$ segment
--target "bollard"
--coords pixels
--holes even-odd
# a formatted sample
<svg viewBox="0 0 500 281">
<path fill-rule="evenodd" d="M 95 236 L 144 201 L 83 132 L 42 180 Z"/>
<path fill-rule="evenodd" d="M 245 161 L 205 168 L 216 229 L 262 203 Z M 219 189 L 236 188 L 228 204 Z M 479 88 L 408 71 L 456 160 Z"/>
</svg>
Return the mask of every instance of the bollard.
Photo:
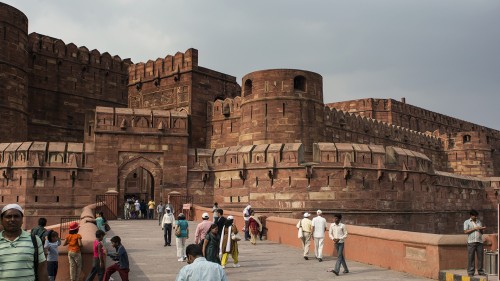
<svg viewBox="0 0 500 281">
<path fill-rule="evenodd" d="M 484 254 L 484 265 L 485 273 L 489 275 L 496 275 L 498 274 L 498 270 L 497 266 L 498 262 L 498 251 L 485 251 Z"/>
</svg>

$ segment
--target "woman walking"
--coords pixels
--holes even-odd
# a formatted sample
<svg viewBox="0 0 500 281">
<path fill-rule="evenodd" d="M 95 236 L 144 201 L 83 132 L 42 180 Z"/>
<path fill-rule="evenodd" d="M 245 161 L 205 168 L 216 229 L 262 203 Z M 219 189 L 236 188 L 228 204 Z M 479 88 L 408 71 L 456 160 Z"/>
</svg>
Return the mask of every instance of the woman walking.
<svg viewBox="0 0 500 281">
<path fill-rule="evenodd" d="M 250 242 L 254 245 L 256 245 L 256 239 L 259 234 L 262 230 L 262 225 L 259 219 L 255 215 L 255 213 L 252 209 L 250 212 L 249 225 L 250 237 L 251 235 Z"/>
<path fill-rule="evenodd" d="M 210 227 L 209 231 L 205 237 L 204 239 L 203 246 L 203 256 L 209 261 L 216 263 L 221 264 L 221 261 L 219 257 L 219 250 L 220 242 L 217 234 L 218 232 L 218 228 L 217 224 L 212 224 Z"/>
<path fill-rule="evenodd" d="M 233 267 L 241 267 L 238 263 L 238 256 L 239 254 L 238 249 L 238 245 L 237 240 L 240 238 L 233 237 L 233 233 L 235 235 L 239 232 L 234 222 L 234 216 L 228 216 L 226 222 L 223 227 L 221 234 L 220 243 L 220 252 L 222 256 L 221 264 L 224 269 L 227 263 L 229 254 L 231 254 L 233 261 Z"/>
<path fill-rule="evenodd" d="M 68 246 L 68 256 L 70 268 L 70 281 L 80 281 L 80 275 L 82 267 L 82 259 L 81 255 L 82 241 L 82 237 L 79 233 L 78 235 L 79 225 L 77 222 L 72 222 L 69 227 L 69 234 L 67 235 L 63 246 Z"/>
<path fill-rule="evenodd" d="M 176 241 L 177 253 L 178 261 L 184 261 L 187 259 L 186 252 L 186 240 L 189 236 L 188 222 L 186 221 L 185 216 L 182 212 L 178 215 L 178 219 L 176 223 L 175 229 Z"/>
</svg>

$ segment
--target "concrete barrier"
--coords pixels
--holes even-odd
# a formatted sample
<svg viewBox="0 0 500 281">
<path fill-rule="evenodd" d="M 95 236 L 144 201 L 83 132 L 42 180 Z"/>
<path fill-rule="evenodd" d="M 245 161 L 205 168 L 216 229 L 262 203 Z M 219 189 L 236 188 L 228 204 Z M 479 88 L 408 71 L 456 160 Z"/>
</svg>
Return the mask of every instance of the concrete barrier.
<svg viewBox="0 0 500 281">
<path fill-rule="evenodd" d="M 345 253 L 346 259 L 364 263 L 428 278 L 438 279 L 440 271 L 449 269 L 466 268 L 467 262 L 467 238 L 466 234 L 448 235 L 430 234 L 351 225 L 347 225 L 348 235 L 345 246 Z M 297 236 L 297 230 L 296 225 L 299 219 L 272 217 L 267 217 L 267 239 L 278 243 L 301 248 L 301 243 Z M 324 255 L 336 256 L 333 242 L 328 237 L 328 233 L 325 233 Z M 485 249 L 497 249 L 497 234 L 485 235 Z M 193 205 L 193 220 L 200 220 L 203 212 L 211 213 L 211 209 Z M 242 212 L 224 211 L 224 216 L 233 215 L 240 230 L 244 224 Z M 311 243 L 311 253 L 314 253 L 313 243 Z M 302 254 L 297 251 L 297 255 Z"/>
<path fill-rule="evenodd" d="M 95 239 L 95 232 L 97 231 L 97 227 L 91 220 L 95 219 L 94 214 L 95 204 L 91 204 L 83 208 L 79 223 L 80 226 L 79 233 L 82 237 L 83 247 L 81 251 L 82 255 L 82 271 L 80 275 L 80 280 L 84 280 L 92 268 L 93 256 L 93 242 Z M 61 246 L 64 244 L 64 240 L 62 240 L 62 245 L 58 248 L 59 252 L 57 281 L 65 281 L 70 280 L 68 255 L 67 246 Z M 48 226 L 45 228 L 59 232 L 59 224 Z M 60 238 L 64 239 L 65 237 Z"/>
</svg>

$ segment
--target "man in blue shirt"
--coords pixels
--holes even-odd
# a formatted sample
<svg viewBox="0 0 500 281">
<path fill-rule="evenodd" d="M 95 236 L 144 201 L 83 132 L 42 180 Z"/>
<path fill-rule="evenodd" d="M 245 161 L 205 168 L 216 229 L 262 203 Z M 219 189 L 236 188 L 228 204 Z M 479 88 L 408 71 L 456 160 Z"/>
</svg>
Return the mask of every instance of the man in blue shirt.
<svg viewBox="0 0 500 281">
<path fill-rule="evenodd" d="M 114 272 L 118 271 L 122 281 L 129 281 L 128 277 L 129 273 L 129 264 L 128 255 L 125 249 L 121 243 L 121 239 L 118 235 L 111 238 L 112 245 L 116 250 L 116 254 L 108 254 L 112 259 L 118 262 L 108 267 L 105 272 L 103 280 L 105 281 L 109 281 L 110 277 Z"/>
<path fill-rule="evenodd" d="M 176 281 L 226 281 L 228 280 L 223 268 L 219 264 L 212 262 L 207 261 L 203 256 L 202 250 L 200 246 L 196 244 L 191 244 L 186 247 L 187 261 L 188 265 L 187 265 L 182 268 L 177 276 Z"/>
</svg>

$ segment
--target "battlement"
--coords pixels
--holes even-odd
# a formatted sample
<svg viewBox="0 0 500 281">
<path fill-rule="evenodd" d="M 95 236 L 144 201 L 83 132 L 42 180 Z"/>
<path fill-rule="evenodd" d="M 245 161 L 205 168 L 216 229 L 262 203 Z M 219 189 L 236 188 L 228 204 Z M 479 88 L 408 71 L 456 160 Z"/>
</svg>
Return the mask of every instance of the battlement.
<svg viewBox="0 0 500 281">
<path fill-rule="evenodd" d="M 453 117 L 431 111 L 420 107 L 409 104 L 404 101 L 399 101 L 392 99 L 383 99 L 368 98 L 362 99 L 330 103 L 326 106 L 351 113 L 355 113 L 364 116 L 369 117 L 422 132 L 428 131 L 432 132 L 438 130 L 442 133 L 449 133 L 463 131 L 482 131 L 492 135 L 496 138 L 500 138 L 500 131 L 466 121 Z"/>
<path fill-rule="evenodd" d="M 131 134 L 136 133 L 159 134 L 187 134 L 188 130 L 188 122 L 187 113 L 185 112 L 144 109 L 118 108 L 106 107 L 97 107 L 95 114 L 95 133 L 106 132 L 124 133 Z"/>
<path fill-rule="evenodd" d="M 93 146 L 82 143 L 60 142 L 38 142 L 33 142 L 0 143 L 0 168 L 8 169 L 19 168 L 60 168 L 77 169 L 87 167 L 92 164 L 87 160 L 92 159 L 85 154 L 93 154 Z"/>
<path fill-rule="evenodd" d="M 432 135 L 408 129 L 404 127 L 398 126 L 381 121 L 356 114 L 347 112 L 330 107 L 326 104 L 325 109 L 325 125 L 345 130 L 357 132 L 367 135 L 373 135 L 393 141 L 417 145 L 435 150 L 440 150 L 442 146 L 440 139 Z"/>
<path fill-rule="evenodd" d="M 145 63 L 141 62 L 130 66 L 129 71 L 129 80 L 130 84 L 134 84 L 140 81 L 148 80 L 160 77 L 170 76 L 184 72 L 190 71 L 198 67 L 198 50 L 191 48 L 182 53 L 183 52 L 177 52 L 174 56 L 168 55 L 164 58 L 159 58 L 154 61 L 150 60 Z"/>
<path fill-rule="evenodd" d="M 218 99 L 213 102 L 208 102 L 208 107 L 207 112 L 208 118 L 214 121 L 224 119 L 229 117 L 234 118 L 241 116 L 241 108 L 242 98 L 238 96 L 234 98 L 227 98 L 223 100 Z"/>
<path fill-rule="evenodd" d="M 84 46 L 78 47 L 73 43 L 66 44 L 63 40 L 36 33 L 31 33 L 29 36 L 29 49 L 35 57 L 37 53 L 63 60 L 67 60 L 77 62 L 88 65 L 92 67 L 101 68 L 108 70 L 120 72 L 122 71 L 126 71 L 131 63 L 132 63 L 130 59 L 122 60 L 118 55 L 112 56 L 107 52 L 102 54 L 96 49 L 89 51 L 87 47 Z M 63 61 L 59 61 L 57 63 L 59 64 Z"/>
</svg>

